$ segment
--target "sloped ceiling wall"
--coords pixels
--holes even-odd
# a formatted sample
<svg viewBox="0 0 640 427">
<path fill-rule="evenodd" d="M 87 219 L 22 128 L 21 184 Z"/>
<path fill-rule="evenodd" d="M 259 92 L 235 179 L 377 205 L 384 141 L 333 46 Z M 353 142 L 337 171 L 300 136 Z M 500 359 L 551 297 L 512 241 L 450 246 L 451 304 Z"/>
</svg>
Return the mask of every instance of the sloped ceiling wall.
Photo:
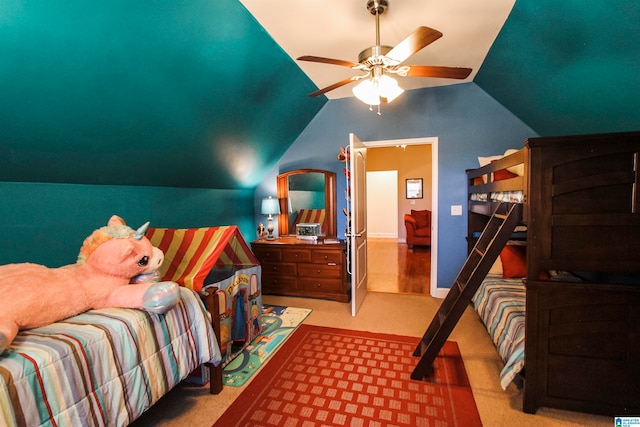
<svg viewBox="0 0 640 427">
<path fill-rule="evenodd" d="M 474 82 L 543 136 L 638 130 L 640 126 L 640 2 L 633 0 L 611 1 L 599 0 L 586 2 L 579 0 L 518 0 Z"/>
<path fill-rule="evenodd" d="M 209 188 L 253 188 L 327 102 L 325 97 L 310 99 L 306 95 L 317 88 L 237 0 L 140 1 L 136 2 L 63 0 L 40 1 L 4 0 L 0 9 L 0 181 L 43 182 Z M 604 0 L 584 1 L 518 0 L 475 79 L 475 83 L 541 135 L 617 131 L 640 129 L 640 7 L 637 0 L 624 0 L 613 3 Z"/>
<path fill-rule="evenodd" d="M 309 99 L 300 94 L 317 89 L 237 0 L 140 1 L 102 0 L 95 1 L 71 0 L 35 1 L 3 0 L 0 10 L 0 181 L 14 181 L 217 188 L 250 188 L 260 181 L 264 169 L 280 157 L 327 100 L 323 98 Z"/>
</svg>

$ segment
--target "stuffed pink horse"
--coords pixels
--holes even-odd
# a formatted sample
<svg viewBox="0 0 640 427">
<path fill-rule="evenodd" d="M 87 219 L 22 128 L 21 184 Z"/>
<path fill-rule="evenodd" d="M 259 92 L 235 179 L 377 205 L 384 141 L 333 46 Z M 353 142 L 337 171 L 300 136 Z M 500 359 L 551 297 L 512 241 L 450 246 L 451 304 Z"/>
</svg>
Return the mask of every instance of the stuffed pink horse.
<svg viewBox="0 0 640 427">
<path fill-rule="evenodd" d="M 26 263 L 0 266 L 0 354 L 10 345 L 20 330 L 47 325 L 92 309 L 111 307 L 137 308 L 163 314 L 178 302 L 179 287 L 175 282 L 152 282 L 131 284 L 135 276 L 152 274 L 160 267 L 164 259 L 162 251 L 154 247 L 144 235 L 149 224 L 145 224 L 136 231 L 127 226 L 121 218 L 113 216 L 106 226 L 95 231 L 85 240 L 76 263 L 58 268 L 48 268 L 41 265 Z"/>
</svg>

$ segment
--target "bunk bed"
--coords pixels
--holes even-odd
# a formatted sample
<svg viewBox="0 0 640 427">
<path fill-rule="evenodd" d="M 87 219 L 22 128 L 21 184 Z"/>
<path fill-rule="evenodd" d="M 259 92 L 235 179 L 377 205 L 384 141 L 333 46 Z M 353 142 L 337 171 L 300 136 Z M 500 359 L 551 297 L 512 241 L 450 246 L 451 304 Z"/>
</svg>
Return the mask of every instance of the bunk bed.
<svg viewBox="0 0 640 427">
<path fill-rule="evenodd" d="M 509 243 L 526 244 L 518 249 L 524 258 L 520 273 L 513 273 L 513 266 L 503 266 L 503 274 L 489 274 L 476 293 L 473 303 L 497 346 L 506 366 L 500 376 L 503 388 L 520 375 L 524 381 L 523 411 L 534 414 L 540 406 L 611 415 L 640 414 L 640 198 L 638 192 L 640 181 L 640 132 L 530 138 L 522 149 L 493 160 L 480 168 L 467 171 L 469 185 L 468 242 L 470 252 L 501 202 L 522 204 L 522 224 Z M 499 257 L 506 260 L 505 251 L 514 249 L 507 244 Z M 510 274 L 504 274 L 504 268 L 512 269 Z"/>
</svg>

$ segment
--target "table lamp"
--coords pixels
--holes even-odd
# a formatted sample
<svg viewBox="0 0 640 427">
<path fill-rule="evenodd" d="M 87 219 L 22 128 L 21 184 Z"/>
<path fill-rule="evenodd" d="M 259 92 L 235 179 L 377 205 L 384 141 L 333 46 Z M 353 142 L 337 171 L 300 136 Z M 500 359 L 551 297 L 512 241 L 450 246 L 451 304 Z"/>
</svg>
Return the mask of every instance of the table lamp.
<svg viewBox="0 0 640 427">
<path fill-rule="evenodd" d="M 262 200 L 261 209 L 261 213 L 264 215 L 268 215 L 267 235 L 266 239 L 271 240 L 275 239 L 273 234 L 274 230 L 273 219 L 272 215 L 280 214 L 280 210 L 278 200 L 270 196 Z"/>
</svg>

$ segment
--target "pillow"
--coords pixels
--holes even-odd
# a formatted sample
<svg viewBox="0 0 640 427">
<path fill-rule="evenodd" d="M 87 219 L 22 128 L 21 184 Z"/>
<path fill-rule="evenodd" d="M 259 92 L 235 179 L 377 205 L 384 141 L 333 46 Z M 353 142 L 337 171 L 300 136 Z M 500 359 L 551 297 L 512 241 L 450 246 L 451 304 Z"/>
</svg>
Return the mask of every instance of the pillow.
<svg viewBox="0 0 640 427">
<path fill-rule="evenodd" d="M 502 155 L 494 155 L 496 156 L 478 157 L 479 167 L 481 167 L 485 166 L 493 161 L 497 160 L 503 157 Z M 483 183 L 486 183 L 487 181 L 486 175 L 482 175 Z"/>
<path fill-rule="evenodd" d="M 493 180 L 496 181 L 508 179 L 517 177 L 518 175 L 509 171 L 508 168 L 507 169 L 503 169 L 495 171 L 493 174 Z"/>
<path fill-rule="evenodd" d="M 526 246 L 522 245 L 508 245 L 503 248 L 500 255 L 503 271 L 503 278 L 518 278 L 526 276 Z"/>
<path fill-rule="evenodd" d="M 518 164 L 518 165 L 510 167 L 507 168 L 508 171 L 519 176 L 524 176 L 524 164 Z M 519 150 L 513 149 L 509 149 L 505 151 L 504 156 L 506 156 L 514 153 L 518 151 Z"/>
<path fill-rule="evenodd" d="M 505 151 L 504 155 L 498 155 L 482 157 L 478 157 L 479 166 L 482 167 L 492 162 L 514 153 L 518 151 L 517 149 L 509 149 Z M 511 178 L 517 176 L 524 176 L 524 164 L 520 164 L 506 168 L 507 171 L 516 175 L 508 177 Z M 494 176 L 493 180 L 496 181 L 500 179 L 507 179 L 506 177 L 498 178 Z M 486 175 L 482 177 L 484 182 L 486 184 Z M 493 174 L 497 174 L 502 171 L 498 171 Z"/>
<path fill-rule="evenodd" d="M 526 277 L 527 272 L 526 265 L 526 243 L 519 241 L 510 241 L 504 248 L 498 258 L 501 261 L 502 273 L 503 278 L 517 278 Z M 549 272 L 543 270 L 539 272 L 538 280 L 550 280 Z M 497 261 L 495 262 L 490 273 L 496 268 Z M 494 274 L 499 274 L 496 269 Z"/>
<path fill-rule="evenodd" d="M 494 156 L 482 157 L 478 157 L 478 160 L 480 167 L 486 166 L 488 164 L 503 157 L 503 155 L 496 155 Z"/>
</svg>

